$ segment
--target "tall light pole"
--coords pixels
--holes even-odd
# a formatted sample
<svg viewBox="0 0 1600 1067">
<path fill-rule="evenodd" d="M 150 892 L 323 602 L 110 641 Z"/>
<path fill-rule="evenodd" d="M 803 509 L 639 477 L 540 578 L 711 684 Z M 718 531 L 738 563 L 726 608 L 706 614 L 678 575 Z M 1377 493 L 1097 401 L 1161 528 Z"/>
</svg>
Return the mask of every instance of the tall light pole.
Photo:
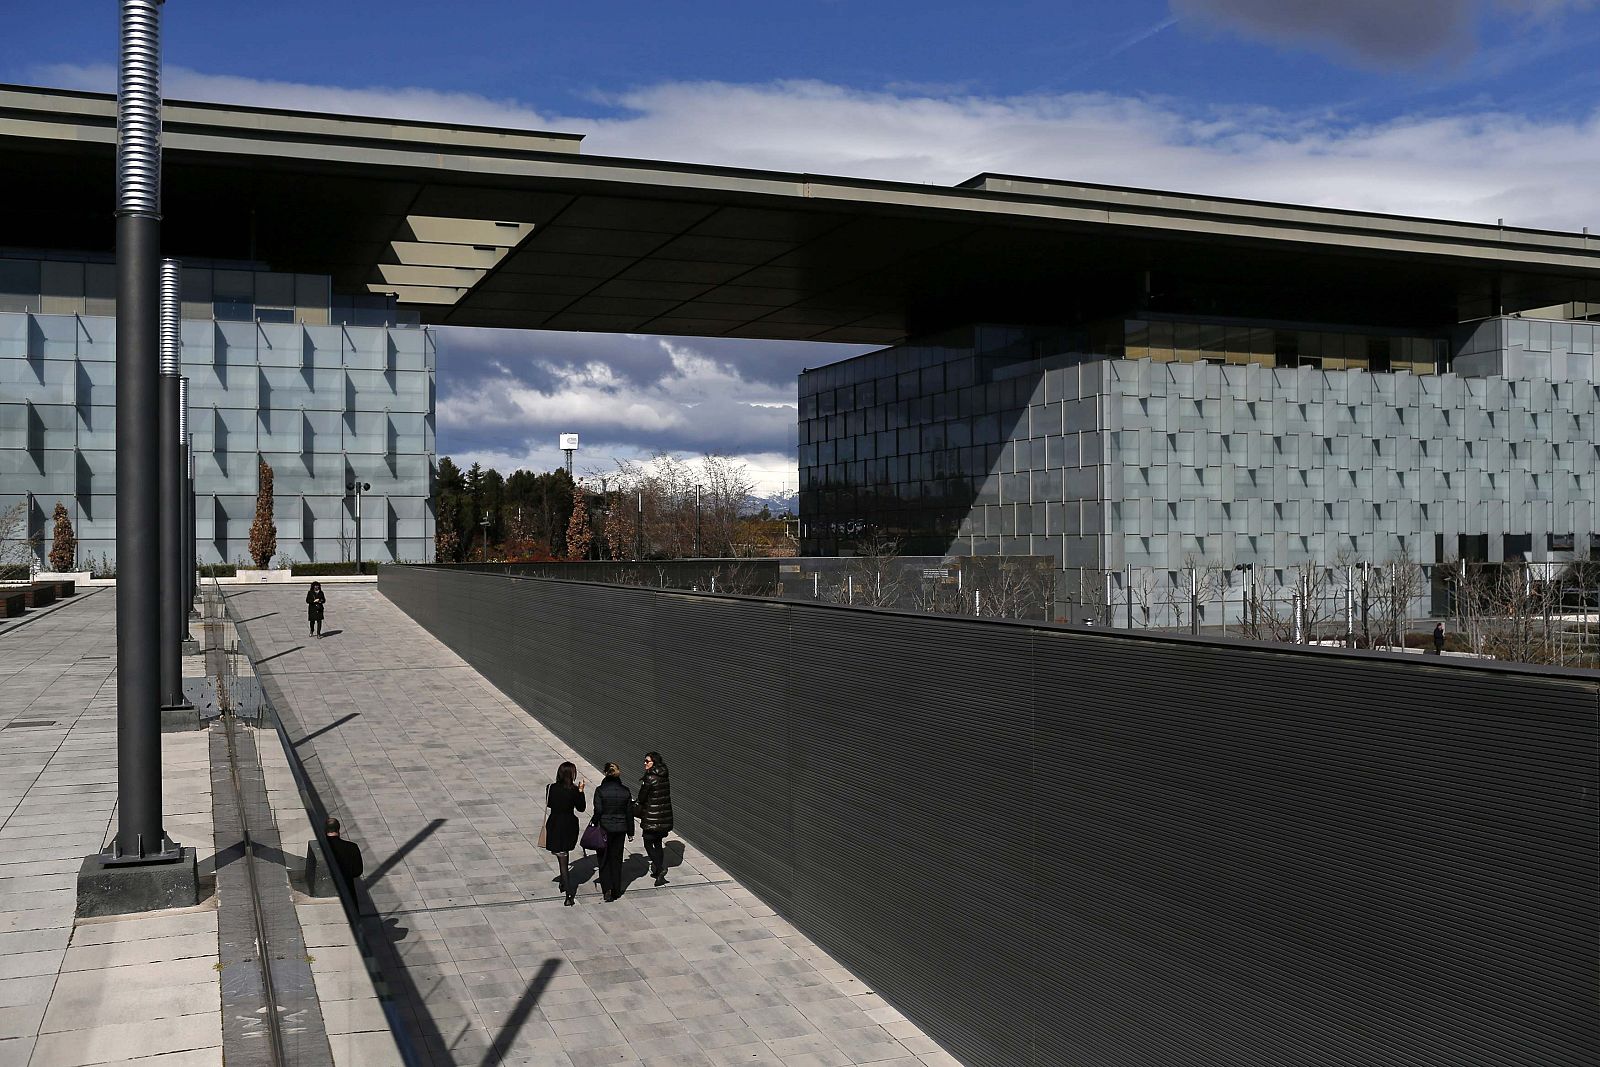
<svg viewBox="0 0 1600 1067">
<path fill-rule="evenodd" d="M 643 491 L 640 487 L 637 492 L 636 533 L 636 543 L 635 560 L 642 559 L 643 510 L 644 511 Z"/>
<path fill-rule="evenodd" d="M 359 576 L 362 572 L 361 545 L 361 499 L 363 494 L 371 489 L 370 483 L 357 479 L 347 484 L 347 492 L 354 496 L 355 504 L 354 510 L 355 532 L 355 551 L 357 568 L 356 572 Z"/>
<path fill-rule="evenodd" d="M 482 527 L 481 562 L 487 563 L 487 552 L 489 525 L 491 521 L 489 513 L 486 511 L 478 524 Z"/>
<path fill-rule="evenodd" d="M 187 619 L 183 570 L 183 500 L 186 477 L 183 450 L 180 299 L 180 264 L 167 258 L 160 263 L 159 298 L 160 439 L 159 458 L 160 525 L 158 529 L 160 565 L 160 672 L 161 706 L 163 710 L 188 710 L 194 706 L 184 698 L 182 671 L 182 641 Z"/>
<path fill-rule="evenodd" d="M 569 480 L 572 476 L 574 455 L 579 447 L 579 435 L 575 433 L 561 433 L 559 437 L 559 447 L 565 454 L 565 467 Z"/>
<path fill-rule="evenodd" d="M 697 484 L 694 486 L 695 492 L 695 499 L 694 512 L 695 520 L 693 550 L 693 556 L 697 558 L 700 556 L 701 524 L 701 500 L 702 486 Z"/>
<path fill-rule="evenodd" d="M 87 858 L 80 869 L 76 912 L 81 917 L 196 904 L 199 895 L 195 851 L 175 844 L 165 832 L 162 806 L 160 717 L 161 675 L 160 430 L 158 265 L 160 241 L 160 0 L 122 0 L 117 110 L 116 215 L 116 481 L 117 829 L 108 851 Z"/>
</svg>

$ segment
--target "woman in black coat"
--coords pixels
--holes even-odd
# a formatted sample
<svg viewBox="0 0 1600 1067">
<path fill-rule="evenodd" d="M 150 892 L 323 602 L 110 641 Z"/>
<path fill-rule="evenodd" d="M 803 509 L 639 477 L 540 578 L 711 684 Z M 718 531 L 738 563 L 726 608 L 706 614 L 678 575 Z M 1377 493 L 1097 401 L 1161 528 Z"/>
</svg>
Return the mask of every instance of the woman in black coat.
<svg viewBox="0 0 1600 1067">
<path fill-rule="evenodd" d="M 604 898 L 608 903 L 620 897 L 622 890 L 621 872 L 626 842 L 634 836 L 633 803 L 631 793 L 620 779 L 620 767 L 614 763 L 607 763 L 604 768 L 605 778 L 597 788 L 591 822 L 599 825 L 607 834 L 607 845 L 600 862 L 600 883 Z"/>
<path fill-rule="evenodd" d="M 586 781 L 577 778 L 575 764 L 563 761 L 558 770 L 555 781 L 547 787 L 547 806 L 549 813 L 545 826 L 545 848 L 557 857 L 560 872 L 557 881 L 565 895 L 565 906 L 573 906 L 576 886 L 569 881 L 569 853 L 578 842 L 579 826 L 576 812 L 584 810 Z"/>
<path fill-rule="evenodd" d="M 663 838 L 674 828 L 667 766 L 659 753 L 651 750 L 644 757 L 645 773 L 640 785 L 635 806 L 644 845 L 651 867 L 651 874 L 658 886 L 666 883 Z"/>
<path fill-rule="evenodd" d="M 320 638 L 324 614 L 326 598 L 320 583 L 313 581 L 306 597 L 310 634 Z"/>
</svg>

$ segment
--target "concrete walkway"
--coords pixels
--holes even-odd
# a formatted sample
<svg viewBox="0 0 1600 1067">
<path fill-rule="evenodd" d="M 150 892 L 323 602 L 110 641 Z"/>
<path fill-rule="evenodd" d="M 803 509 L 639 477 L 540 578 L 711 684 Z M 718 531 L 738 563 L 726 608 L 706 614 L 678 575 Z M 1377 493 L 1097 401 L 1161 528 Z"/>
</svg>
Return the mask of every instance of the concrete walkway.
<svg viewBox="0 0 1600 1067">
<path fill-rule="evenodd" d="M 532 1064 L 577 1067 L 599 1064 L 728 1065 L 959 1067 L 920 1031 L 686 842 L 669 838 L 670 884 L 658 889 L 639 877 L 616 903 L 603 904 L 594 885 L 585 885 L 576 907 L 563 907 L 551 857 L 536 848 L 545 787 L 561 759 L 573 759 L 595 785 L 600 777 L 539 724 L 370 587 L 329 588 L 324 638 L 306 636 L 303 586 L 225 591 L 259 657 L 257 667 L 325 803 L 366 852 L 366 888 L 389 933 L 385 975 L 434 1064 Z M 577 869 L 593 876 L 592 860 Z"/>
<path fill-rule="evenodd" d="M 102 589 L 0 635 L 0 1065 L 7 1067 L 63 1067 L 132 1062 L 144 1067 L 218 1067 L 223 1062 L 215 903 L 178 911 L 74 921 L 76 872 L 83 858 L 105 846 L 115 812 L 115 591 Z M 204 868 L 214 855 L 207 737 L 205 732 L 163 735 L 165 826 L 174 840 L 197 847 Z"/>
</svg>

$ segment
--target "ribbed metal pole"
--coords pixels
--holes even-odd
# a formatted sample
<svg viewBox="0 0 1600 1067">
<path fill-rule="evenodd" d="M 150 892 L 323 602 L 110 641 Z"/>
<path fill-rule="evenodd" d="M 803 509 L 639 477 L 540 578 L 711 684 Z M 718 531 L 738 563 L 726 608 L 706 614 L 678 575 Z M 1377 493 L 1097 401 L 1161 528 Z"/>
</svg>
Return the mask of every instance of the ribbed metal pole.
<svg viewBox="0 0 1600 1067">
<path fill-rule="evenodd" d="M 181 585 L 183 630 L 182 637 L 185 642 L 193 639 L 188 626 L 194 598 L 193 579 L 194 568 L 193 551 L 192 478 L 193 474 L 192 439 L 188 424 L 188 377 L 179 375 L 179 440 L 182 469 L 180 489 Z"/>
<path fill-rule="evenodd" d="M 160 527 L 159 531 L 161 576 L 160 603 L 161 706 L 165 709 L 192 707 L 184 698 L 181 648 L 187 613 L 183 567 L 183 499 L 186 480 L 183 452 L 180 301 L 181 265 L 174 259 L 163 259 L 160 265 L 160 312 L 159 331 L 160 353 Z"/>
<path fill-rule="evenodd" d="M 187 479 L 187 521 L 186 532 L 188 549 L 187 557 L 188 593 L 191 613 L 198 618 L 199 612 L 195 605 L 198 597 L 197 548 L 196 527 L 197 501 L 195 491 L 195 457 L 192 431 L 186 437 Z"/>
<path fill-rule="evenodd" d="M 160 692 L 160 557 L 157 533 L 160 519 L 160 439 L 158 355 L 158 271 L 160 236 L 160 83 L 159 0 L 122 0 L 118 114 L 116 237 L 117 260 L 116 485 L 118 728 L 118 827 L 112 852 L 116 859 L 179 858 L 163 829 L 159 716 Z"/>
</svg>

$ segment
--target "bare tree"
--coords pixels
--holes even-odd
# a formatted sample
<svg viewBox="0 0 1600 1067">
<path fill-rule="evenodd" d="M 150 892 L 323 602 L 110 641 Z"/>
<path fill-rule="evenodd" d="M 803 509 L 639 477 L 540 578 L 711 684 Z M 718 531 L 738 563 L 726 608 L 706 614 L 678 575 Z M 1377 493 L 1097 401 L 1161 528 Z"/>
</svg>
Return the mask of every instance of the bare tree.
<svg viewBox="0 0 1600 1067">
<path fill-rule="evenodd" d="M 845 568 L 845 581 L 835 588 L 833 595 L 837 602 L 848 602 L 859 606 L 878 607 L 896 606 L 900 601 L 905 576 L 897 541 L 874 537 L 857 544 L 857 555 L 850 558 Z"/>
<path fill-rule="evenodd" d="M 1412 604 L 1422 592 L 1423 580 L 1420 568 L 1403 549 L 1398 555 L 1373 569 L 1370 597 L 1374 616 L 1381 639 L 1392 647 L 1404 648 Z"/>
<path fill-rule="evenodd" d="M 1053 572 L 1033 559 L 1010 557 L 986 557 L 969 560 L 968 577 L 965 582 L 971 614 L 993 618 L 1025 618 L 1050 619 L 1053 607 L 1054 595 Z"/>
<path fill-rule="evenodd" d="M 0 512 L 0 566 L 30 566 L 36 559 L 42 535 L 28 533 L 28 504 L 24 501 L 20 501 L 14 505 Z"/>
</svg>

